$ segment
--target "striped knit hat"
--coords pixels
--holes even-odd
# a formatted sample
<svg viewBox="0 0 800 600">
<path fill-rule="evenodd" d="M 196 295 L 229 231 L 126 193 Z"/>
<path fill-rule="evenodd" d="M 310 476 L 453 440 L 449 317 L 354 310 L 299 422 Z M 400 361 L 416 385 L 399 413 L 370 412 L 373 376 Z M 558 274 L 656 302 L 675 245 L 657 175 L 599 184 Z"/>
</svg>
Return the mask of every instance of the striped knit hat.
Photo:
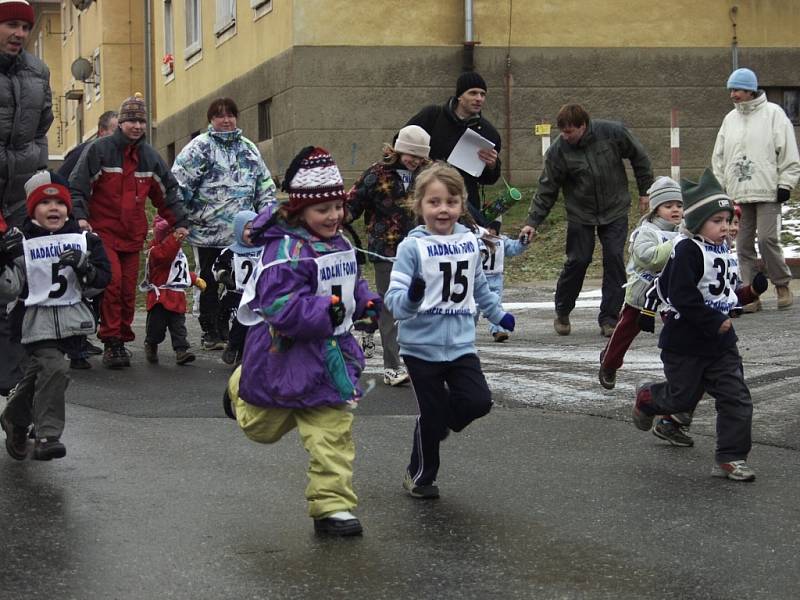
<svg viewBox="0 0 800 600">
<path fill-rule="evenodd" d="M 680 185 L 671 178 L 664 176 L 659 176 L 654 182 L 647 191 L 649 198 L 649 206 L 651 214 L 655 212 L 659 205 L 665 203 L 674 201 L 683 202 L 683 199 Z"/>
<path fill-rule="evenodd" d="M 706 220 L 716 213 L 724 210 L 729 212 L 732 219 L 734 212 L 734 207 L 733 203 L 724 191 L 711 171 L 707 168 L 696 183 L 686 179 L 682 180 L 681 185 L 684 201 L 684 220 L 686 228 L 693 233 L 698 233 Z"/>
<path fill-rule="evenodd" d="M 328 151 L 322 148 L 309 146 L 300 151 L 290 165 L 285 174 L 282 189 L 289 193 L 289 201 L 285 209 L 291 213 L 296 213 L 311 205 L 336 200 L 345 200 L 344 183 L 337 165 Z"/>
<path fill-rule="evenodd" d="M 24 186 L 26 194 L 26 206 L 28 216 L 32 218 L 35 207 L 41 202 L 52 198 L 56 198 L 62 201 L 67 207 L 68 213 L 72 213 L 72 201 L 68 186 L 67 180 L 57 173 L 49 170 L 43 170 L 37 172 L 31 177 L 27 181 Z"/>
<path fill-rule="evenodd" d="M 30 4 L 25 0 L 0 0 L 0 22 L 4 22 L 8 21 L 17 20 L 26 22 L 33 26 L 35 19 L 34 11 Z"/>
</svg>

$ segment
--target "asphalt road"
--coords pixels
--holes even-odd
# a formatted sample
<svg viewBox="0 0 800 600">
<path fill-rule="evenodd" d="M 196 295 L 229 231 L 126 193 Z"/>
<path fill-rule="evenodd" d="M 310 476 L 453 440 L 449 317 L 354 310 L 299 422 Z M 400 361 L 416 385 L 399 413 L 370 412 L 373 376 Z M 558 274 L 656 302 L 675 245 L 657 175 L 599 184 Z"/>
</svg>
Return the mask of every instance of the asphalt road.
<svg viewBox="0 0 800 600">
<path fill-rule="evenodd" d="M 796 599 L 800 588 L 800 520 L 799 516 L 800 371 L 797 360 L 800 305 L 779 313 L 768 295 L 764 311 L 735 321 L 755 406 L 753 464 L 759 479 L 748 485 L 710 477 L 714 444 L 713 401 L 702 401 L 693 428 L 695 448 L 674 448 L 634 428 L 628 417 L 635 385 L 661 375 L 655 336 L 642 334 L 637 340 L 612 392 L 597 384 L 598 355 L 603 346 L 593 307 L 573 312 L 573 335 L 558 338 L 552 330 L 552 284 L 508 291 L 507 302 L 535 303 L 533 307 L 514 309 L 519 327 L 507 344 L 494 344 L 481 323 L 479 335 L 480 356 L 497 401 L 494 411 L 442 445 L 441 500 L 423 502 L 406 497 L 400 485 L 410 446 L 416 406 L 411 390 L 378 386 L 359 406 L 354 431 L 357 448 L 355 483 L 365 536 L 346 540 L 316 539 L 304 502 L 306 455 L 293 433 L 271 447 L 250 443 L 222 413 L 220 398 L 229 370 L 214 352 L 200 352 L 197 363 L 177 368 L 163 346 L 161 366 L 145 365 L 141 346 L 134 346 L 133 368 L 113 373 L 96 365 L 91 371 L 76 372 L 68 394 L 67 458 L 49 463 L 17 462 L 0 455 L 0 598 L 9 600 L 32 595 L 74 599 L 207 598 L 571 598 Z M 365 378 L 381 378 L 380 360 L 370 360 Z"/>
</svg>

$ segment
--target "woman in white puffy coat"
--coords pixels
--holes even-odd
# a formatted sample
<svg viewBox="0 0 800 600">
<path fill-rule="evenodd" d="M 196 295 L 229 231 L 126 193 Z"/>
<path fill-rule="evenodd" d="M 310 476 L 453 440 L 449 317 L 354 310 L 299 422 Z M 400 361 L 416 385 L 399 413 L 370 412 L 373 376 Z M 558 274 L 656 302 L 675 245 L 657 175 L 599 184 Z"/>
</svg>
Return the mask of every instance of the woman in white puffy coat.
<svg viewBox="0 0 800 600">
<path fill-rule="evenodd" d="M 755 72 L 742 68 L 734 71 L 729 78 L 727 86 L 735 106 L 726 116 L 718 133 L 712 157 L 712 163 L 714 174 L 730 196 L 742 209 L 741 227 L 737 242 L 741 278 L 746 283 L 750 283 L 757 270 L 755 266 L 756 257 L 755 240 L 757 235 L 760 254 L 764 261 L 767 274 L 775 287 L 778 298 L 778 308 L 788 308 L 794 302 L 788 286 L 791 279 L 791 273 L 785 262 L 780 241 L 781 205 L 789 199 L 791 191 L 800 180 L 800 159 L 793 125 L 779 105 L 768 101 L 763 90 L 759 90 Z M 745 308 L 747 312 L 754 312 L 761 309 L 760 300 Z"/>
</svg>

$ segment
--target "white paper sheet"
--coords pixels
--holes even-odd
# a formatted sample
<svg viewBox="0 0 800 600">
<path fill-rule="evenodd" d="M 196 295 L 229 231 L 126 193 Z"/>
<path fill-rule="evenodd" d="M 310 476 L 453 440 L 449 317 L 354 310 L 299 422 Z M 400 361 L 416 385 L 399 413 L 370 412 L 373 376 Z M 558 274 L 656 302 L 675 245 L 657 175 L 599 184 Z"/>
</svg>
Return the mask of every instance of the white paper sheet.
<svg viewBox="0 0 800 600">
<path fill-rule="evenodd" d="M 482 149 L 488 149 L 492 148 L 496 145 L 471 129 L 468 128 L 457 142 L 447 160 L 448 163 L 475 177 L 479 177 L 483 171 L 486 165 L 478 156 L 478 151 Z"/>
</svg>

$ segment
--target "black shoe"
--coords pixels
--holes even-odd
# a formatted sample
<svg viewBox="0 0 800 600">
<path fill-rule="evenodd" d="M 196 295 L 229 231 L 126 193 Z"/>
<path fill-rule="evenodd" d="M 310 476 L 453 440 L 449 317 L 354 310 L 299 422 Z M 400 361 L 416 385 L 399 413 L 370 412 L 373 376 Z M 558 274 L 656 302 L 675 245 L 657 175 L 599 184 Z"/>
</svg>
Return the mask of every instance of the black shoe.
<svg viewBox="0 0 800 600">
<path fill-rule="evenodd" d="M 404 488 L 411 497 L 419 499 L 436 499 L 440 497 L 438 486 L 432 484 L 422 485 L 417 485 L 408 473 L 406 473 L 404 478 L 403 485 Z"/>
<path fill-rule="evenodd" d="M 125 353 L 123 343 L 116 341 L 105 342 L 105 346 L 102 359 L 102 363 L 105 367 L 113 369 L 120 369 L 130 365 L 130 359 Z"/>
<path fill-rule="evenodd" d="M 500 343 L 507 341 L 509 338 L 509 334 L 505 332 L 496 332 L 492 334 L 495 342 Z"/>
<path fill-rule="evenodd" d="M 673 445 L 681 447 L 692 447 L 695 441 L 674 421 L 667 417 L 657 420 L 652 429 L 653 434 L 657 437 L 668 442 Z"/>
<path fill-rule="evenodd" d="M 195 360 L 195 355 L 187 350 L 177 350 L 176 353 L 176 364 L 181 365 L 185 365 Z"/>
<path fill-rule="evenodd" d="M 28 435 L 28 428 L 13 425 L 8 419 L 4 412 L 0 417 L 0 425 L 5 433 L 6 437 L 5 446 L 9 455 L 16 460 L 23 460 L 27 457 L 28 451 L 27 443 Z"/>
<path fill-rule="evenodd" d="M 236 420 L 236 415 L 233 408 L 232 403 L 227 387 L 226 388 L 223 395 L 222 403 L 224 412 L 226 416 L 231 419 Z"/>
<path fill-rule="evenodd" d="M 66 449 L 63 443 L 62 444 L 58 438 L 41 438 L 36 440 L 34 448 L 33 457 L 34 460 L 47 461 L 54 459 L 63 458 L 66 454 Z"/>
<path fill-rule="evenodd" d="M 148 363 L 153 364 L 157 364 L 159 361 L 158 356 L 157 345 L 146 342 L 144 344 L 145 358 Z"/>
<path fill-rule="evenodd" d="M 329 535 L 346 537 L 349 536 L 358 536 L 362 535 L 363 529 L 359 521 L 355 516 L 348 512 L 340 512 L 326 518 L 314 520 L 314 525 L 315 533 L 319 535 Z M 339 514 L 342 517 L 336 518 Z"/>
<path fill-rule="evenodd" d="M 85 358 L 75 358 L 70 360 L 70 368 L 80 370 L 91 369 L 92 367 L 91 363 Z"/>
<path fill-rule="evenodd" d="M 86 340 L 82 347 L 82 351 L 90 355 L 102 355 L 104 350 Z"/>
<path fill-rule="evenodd" d="M 599 380 L 602 387 L 609 390 L 614 389 L 616 381 L 616 370 L 607 368 L 601 366 L 599 370 Z"/>
<path fill-rule="evenodd" d="M 236 362 L 238 354 L 237 350 L 233 348 L 229 345 L 226 345 L 221 357 L 222 362 L 229 365 L 232 365 Z"/>
</svg>

